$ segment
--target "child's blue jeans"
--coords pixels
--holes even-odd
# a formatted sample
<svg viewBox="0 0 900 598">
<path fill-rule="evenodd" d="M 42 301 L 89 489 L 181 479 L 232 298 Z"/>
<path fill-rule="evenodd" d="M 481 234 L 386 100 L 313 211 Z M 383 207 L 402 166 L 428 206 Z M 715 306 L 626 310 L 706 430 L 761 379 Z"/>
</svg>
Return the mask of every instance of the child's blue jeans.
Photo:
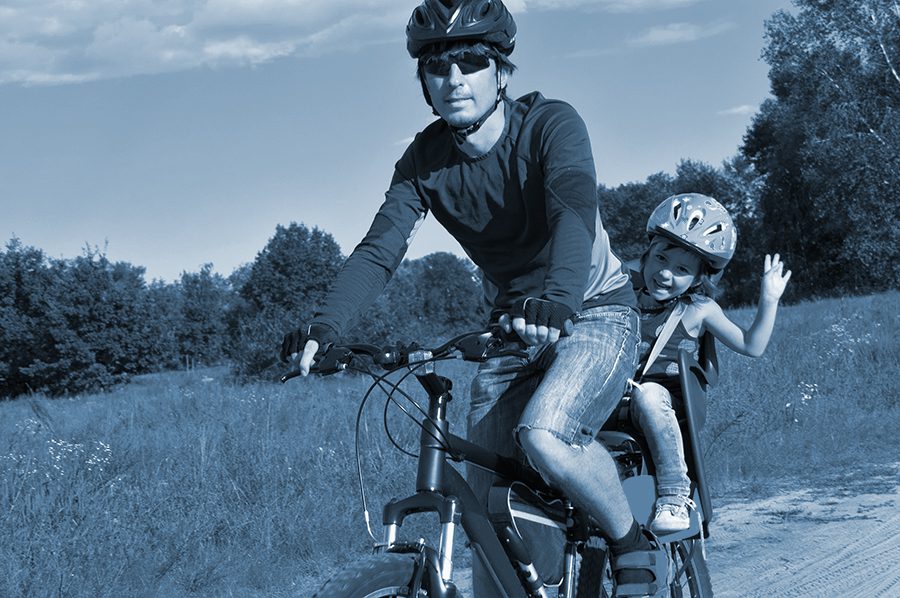
<svg viewBox="0 0 900 598">
<path fill-rule="evenodd" d="M 629 410 L 632 421 L 644 434 L 655 466 L 657 491 L 661 499 L 666 496 L 677 496 L 690 497 L 690 481 L 688 477 L 681 431 L 679 426 L 670 391 L 658 383 L 647 381 L 632 390 Z"/>
</svg>

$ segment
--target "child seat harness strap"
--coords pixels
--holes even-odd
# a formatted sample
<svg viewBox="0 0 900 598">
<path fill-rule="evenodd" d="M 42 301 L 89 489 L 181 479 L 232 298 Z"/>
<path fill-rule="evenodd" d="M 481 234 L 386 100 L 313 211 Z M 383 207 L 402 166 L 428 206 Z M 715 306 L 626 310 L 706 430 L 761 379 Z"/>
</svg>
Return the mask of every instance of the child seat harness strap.
<svg viewBox="0 0 900 598">
<path fill-rule="evenodd" d="M 674 331 L 687 309 L 688 302 L 683 300 L 678 300 L 667 318 L 652 347 L 644 366 L 637 377 L 638 380 L 642 379 L 650 367 L 654 362 L 672 335 Z M 629 378 L 629 382 L 632 386 L 639 387 L 639 384 Z"/>
</svg>

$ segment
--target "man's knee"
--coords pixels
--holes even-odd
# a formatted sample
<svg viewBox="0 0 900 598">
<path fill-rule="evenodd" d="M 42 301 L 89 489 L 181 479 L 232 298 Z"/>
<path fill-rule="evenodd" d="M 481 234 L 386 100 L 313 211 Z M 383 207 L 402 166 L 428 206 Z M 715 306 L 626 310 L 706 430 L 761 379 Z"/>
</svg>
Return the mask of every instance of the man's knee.
<svg viewBox="0 0 900 598">
<path fill-rule="evenodd" d="M 564 459 L 579 448 L 567 443 L 551 431 L 537 428 L 522 428 L 518 435 L 518 441 L 526 455 L 533 464 L 540 469 L 542 464 L 553 463 L 558 463 L 560 459 Z"/>
</svg>

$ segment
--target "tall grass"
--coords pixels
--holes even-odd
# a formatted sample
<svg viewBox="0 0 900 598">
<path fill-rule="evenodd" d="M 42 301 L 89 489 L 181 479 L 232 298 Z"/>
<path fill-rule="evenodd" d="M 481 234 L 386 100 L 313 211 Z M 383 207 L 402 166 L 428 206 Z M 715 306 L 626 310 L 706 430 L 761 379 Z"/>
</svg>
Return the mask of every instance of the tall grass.
<svg viewBox="0 0 900 598">
<path fill-rule="evenodd" d="M 276 384 L 235 385 L 218 371 L 145 377 L 107 394 L 52 400 L 38 396 L 0 403 L 0 596 L 309 596 L 316 578 L 371 548 L 359 505 L 353 433 L 358 405 L 368 383 L 360 376 L 346 375 Z M 817 470 L 848 467 L 861 460 L 897 459 L 900 405 L 895 381 L 898 375 L 898 292 L 870 297 L 821 301 L 782 308 L 774 339 L 765 356 L 757 360 L 737 356 L 720 347 L 722 379 L 711 395 L 705 442 L 714 493 L 764 485 L 772 479 Z M 363 421 L 363 471 L 374 527 L 378 526 L 383 501 L 411 492 L 415 463 L 390 445 L 381 431 L 384 401 L 372 399 Z M 470 365 L 453 364 L 441 369 L 457 383 L 450 409 L 457 432 L 463 427 Z M 397 442 L 412 449 L 419 430 L 395 409 L 389 417 Z M 731 314 L 740 321 L 753 316 L 748 310 Z"/>
<path fill-rule="evenodd" d="M 776 477 L 814 473 L 822 469 L 851 468 L 863 460 L 895 460 L 900 441 L 896 432 L 900 427 L 900 338 L 900 293 L 895 292 L 867 297 L 822 300 L 781 308 L 772 340 L 763 358 L 754 359 L 734 354 L 719 344 L 721 378 L 710 394 L 705 449 L 713 482 L 719 490 L 734 489 Z M 741 310 L 729 313 L 736 321 L 749 324 L 754 311 Z"/>
</svg>

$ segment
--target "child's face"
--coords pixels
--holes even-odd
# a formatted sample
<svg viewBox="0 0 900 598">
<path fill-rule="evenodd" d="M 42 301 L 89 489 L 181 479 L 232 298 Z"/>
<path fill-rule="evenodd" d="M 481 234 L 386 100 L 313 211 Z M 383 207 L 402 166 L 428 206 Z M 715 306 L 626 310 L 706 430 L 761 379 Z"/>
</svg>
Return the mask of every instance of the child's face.
<svg viewBox="0 0 900 598">
<path fill-rule="evenodd" d="M 702 262 L 700 257 L 694 253 L 682 248 L 669 245 L 664 242 L 655 241 L 650 248 L 642 269 L 643 281 L 650 295 L 655 301 L 662 302 L 681 295 L 688 291 L 699 278 Z"/>
</svg>

